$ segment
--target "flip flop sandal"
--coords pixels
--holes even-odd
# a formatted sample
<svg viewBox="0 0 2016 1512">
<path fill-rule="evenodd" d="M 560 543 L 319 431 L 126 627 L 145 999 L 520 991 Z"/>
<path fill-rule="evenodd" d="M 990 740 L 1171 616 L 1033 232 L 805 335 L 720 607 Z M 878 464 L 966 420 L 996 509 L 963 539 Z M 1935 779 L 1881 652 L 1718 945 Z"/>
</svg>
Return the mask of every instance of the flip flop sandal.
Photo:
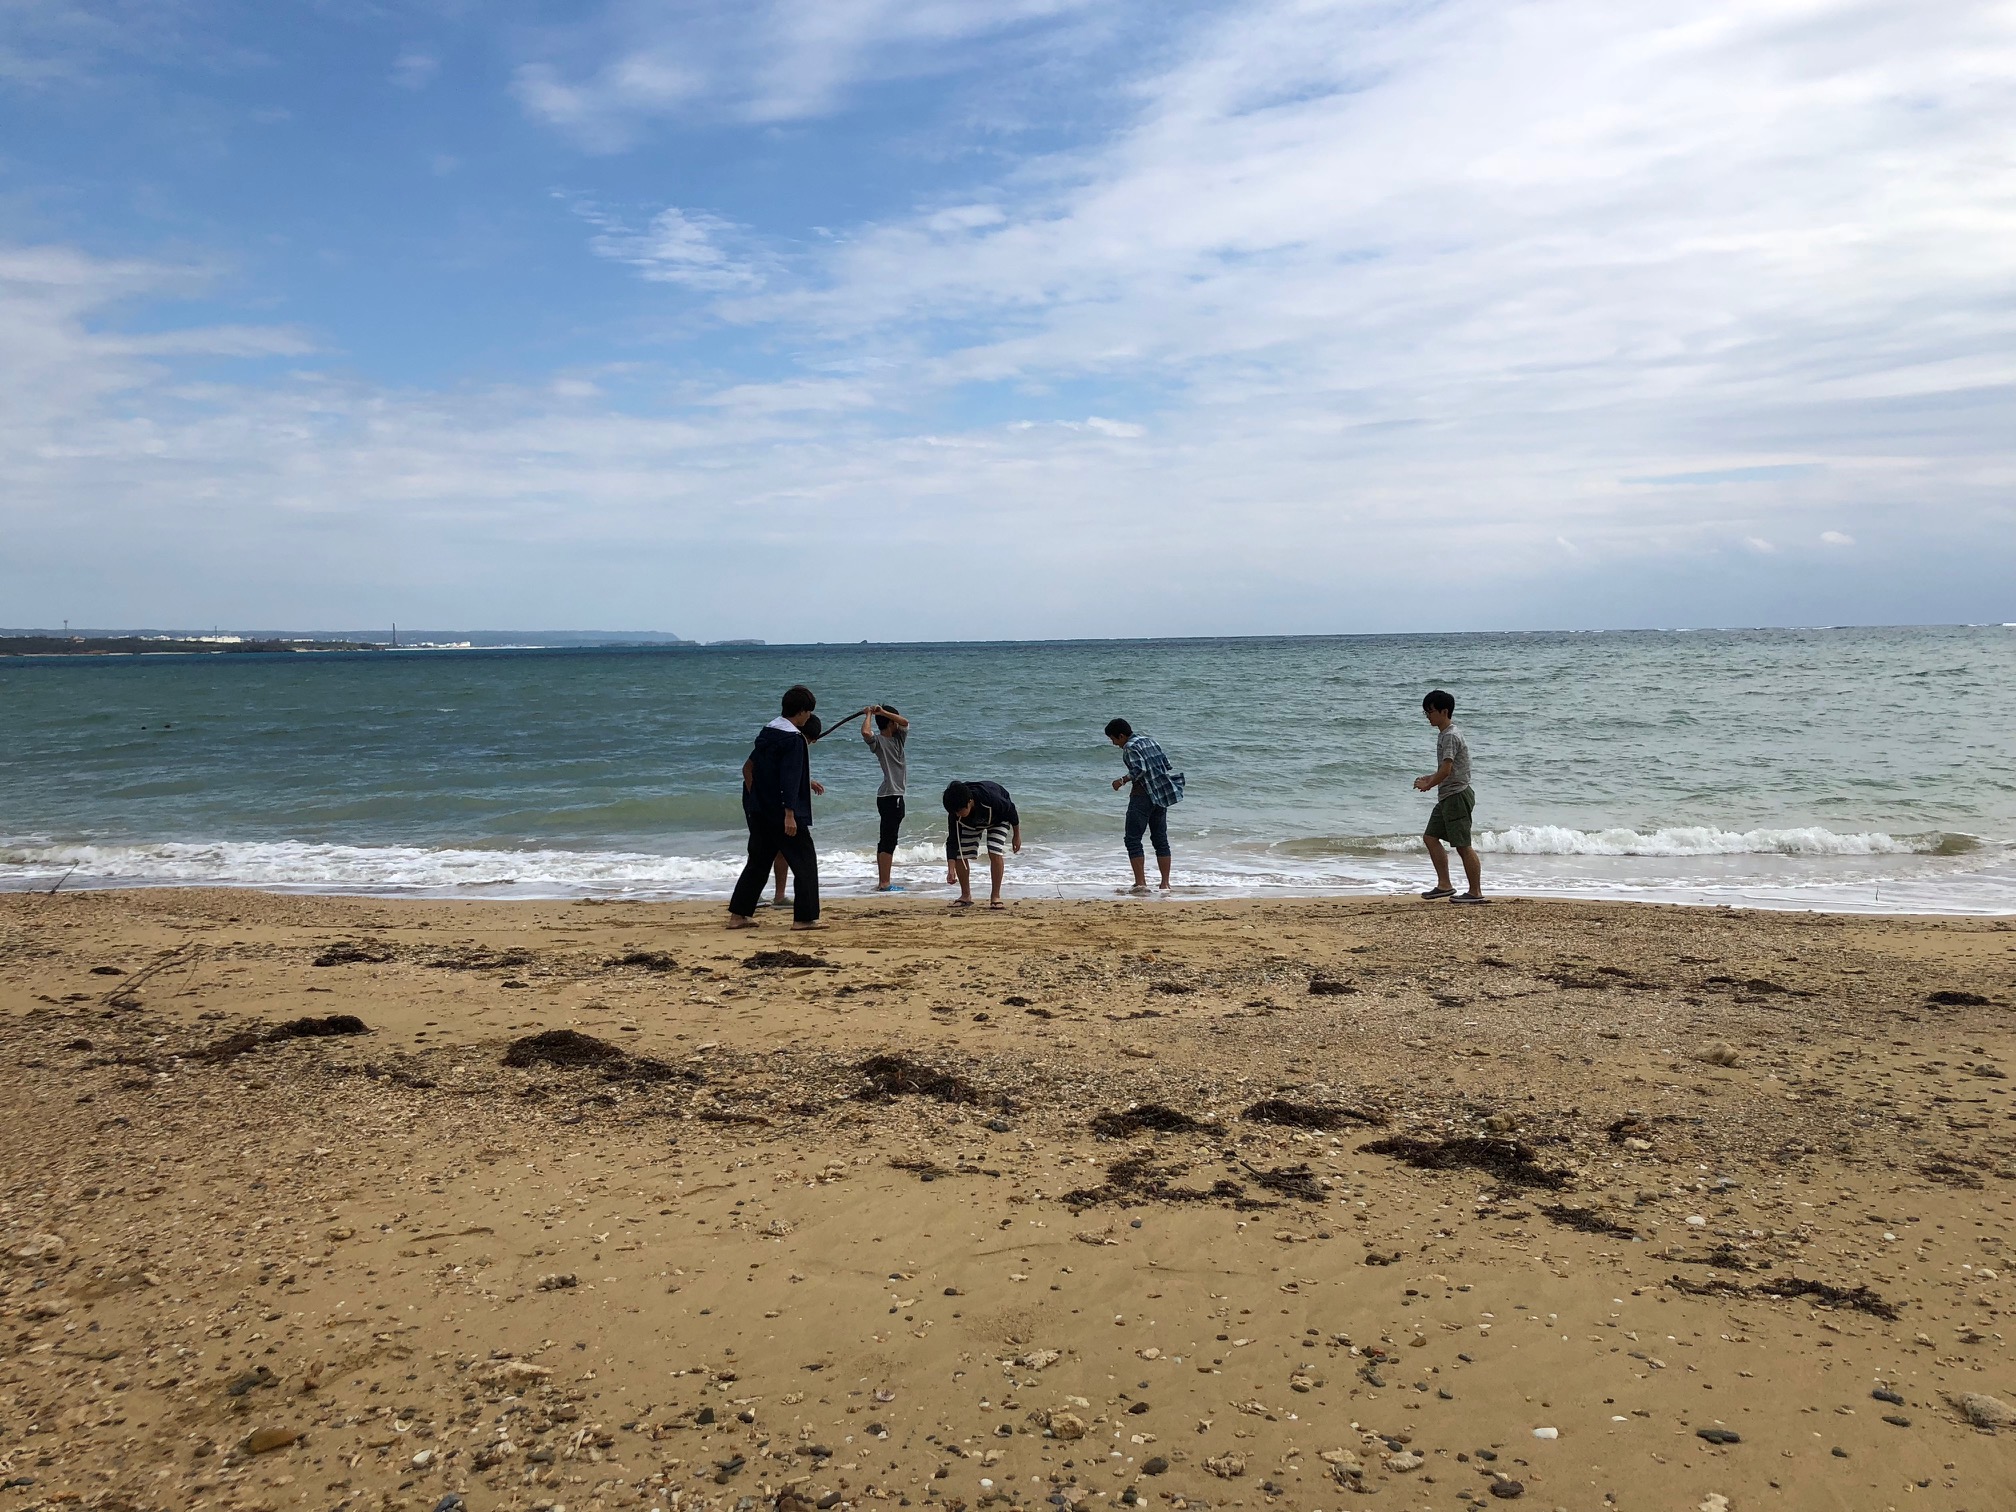
<svg viewBox="0 0 2016 1512">
<path fill-rule="evenodd" d="M 1423 892 L 1419 895 L 1422 899 L 1431 901 L 1446 898 L 1452 898 L 1455 894 L 1453 888 L 1446 888 L 1438 887 Z"/>
<path fill-rule="evenodd" d="M 1451 898 L 1451 903 L 1470 905 L 1480 905 L 1490 902 L 1488 898 L 1482 895 L 1468 894 L 1461 894 Z"/>
</svg>

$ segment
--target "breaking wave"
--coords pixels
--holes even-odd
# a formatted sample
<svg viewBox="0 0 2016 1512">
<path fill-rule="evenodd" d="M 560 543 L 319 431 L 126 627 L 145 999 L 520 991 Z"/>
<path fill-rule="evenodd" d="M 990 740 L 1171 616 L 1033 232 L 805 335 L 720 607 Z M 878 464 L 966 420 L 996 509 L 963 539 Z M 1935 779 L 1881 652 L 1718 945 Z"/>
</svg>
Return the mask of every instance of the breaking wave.
<svg viewBox="0 0 2016 1512">
<path fill-rule="evenodd" d="M 1959 855 L 1977 848 L 1973 837 L 1936 832 L 1902 835 L 1877 832 L 1839 833 L 1816 826 L 1735 831 L 1705 826 L 1662 828 L 1646 832 L 1623 828 L 1590 831 L 1550 825 L 1521 825 L 1495 831 L 1481 831 L 1477 838 L 1478 850 L 1515 855 L 1689 857 L 1757 855 L 1811 856 Z"/>
</svg>

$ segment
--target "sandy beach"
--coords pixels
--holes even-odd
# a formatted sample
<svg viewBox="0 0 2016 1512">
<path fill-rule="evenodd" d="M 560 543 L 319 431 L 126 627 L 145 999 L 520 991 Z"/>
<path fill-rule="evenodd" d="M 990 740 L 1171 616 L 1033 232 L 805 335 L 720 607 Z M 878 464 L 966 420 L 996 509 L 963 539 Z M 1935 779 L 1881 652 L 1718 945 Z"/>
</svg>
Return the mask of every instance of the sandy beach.
<svg viewBox="0 0 2016 1512">
<path fill-rule="evenodd" d="M 4 1098 L 0 1508 L 634 1509 L 905 1506 L 1411 1508 L 2003 1508 L 2016 1496 L 2016 1373 L 2007 1344 L 2016 938 L 2011 922 L 1865 918 L 1507 901 L 1469 911 L 1402 901 L 1031 903 L 955 916 L 925 898 L 832 904 L 824 933 L 724 933 L 711 905 L 446 903 L 167 890 L 0 897 L 0 1098 Z"/>
</svg>

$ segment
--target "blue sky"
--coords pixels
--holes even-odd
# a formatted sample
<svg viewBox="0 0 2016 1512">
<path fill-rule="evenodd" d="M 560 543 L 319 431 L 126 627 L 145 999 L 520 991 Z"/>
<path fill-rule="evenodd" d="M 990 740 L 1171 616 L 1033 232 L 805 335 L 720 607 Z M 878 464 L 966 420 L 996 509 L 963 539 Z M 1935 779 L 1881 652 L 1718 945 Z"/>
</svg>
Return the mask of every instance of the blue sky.
<svg viewBox="0 0 2016 1512">
<path fill-rule="evenodd" d="M 0 17 L 0 615 L 4 624 L 633 628 L 787 640 L 2016 619 L 2016 16 L 2001 4 L 1756 0 L 1659 8 L 1496 0 L 768 0 L 539 4 L 529 0 L 5 0 Z"/>
</svg>

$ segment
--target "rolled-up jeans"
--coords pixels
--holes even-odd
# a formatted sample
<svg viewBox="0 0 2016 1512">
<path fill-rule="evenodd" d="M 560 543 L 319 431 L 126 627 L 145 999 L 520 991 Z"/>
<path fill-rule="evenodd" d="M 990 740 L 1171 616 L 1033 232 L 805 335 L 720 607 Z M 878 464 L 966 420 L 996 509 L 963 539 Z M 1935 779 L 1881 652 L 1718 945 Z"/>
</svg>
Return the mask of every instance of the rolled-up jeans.
<svg viewBox="0 0 2016 1512">
<path fill-rule="evenodd" d="M 1145 832 L 1151 837 L 1155 854 L 1159 857 L 1171 856 L 1167 827 L 1168 807 L 1151 802 L 1145 787 L 1137 783 L 1131 788 L 1125 823 L 1125 852 L 1131 857 L 1144 857 L 1143 838 Z"/>
</svg>

